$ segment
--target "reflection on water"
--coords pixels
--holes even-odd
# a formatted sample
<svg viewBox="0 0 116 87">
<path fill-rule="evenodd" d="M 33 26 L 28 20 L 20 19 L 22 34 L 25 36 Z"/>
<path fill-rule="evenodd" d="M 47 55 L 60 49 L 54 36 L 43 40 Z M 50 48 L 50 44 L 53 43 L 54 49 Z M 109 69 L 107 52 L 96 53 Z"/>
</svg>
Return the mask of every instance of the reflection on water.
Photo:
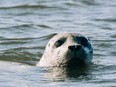
<svg viewBox="0 0 116 87">
<path fill-rule="evenodd" d="M 0 0 L 0 72 L 0 86 L 3 87 L 11 87 L 9 86 L 16 87 L 18 86 L 23 87 L 39 87 L 37 86 L 45 87 L 49 86 L 52 87 L 56 86 L 57 87 L 78 87 L 76 86 L 83 87 L 109 87 L 116 86 L 116 57 L 115 59 L 116 53 L 116 23 L 116 0 L 59 0 L 11 0 Z M 93 62 L 94 64 L 88 68 L 83 69 L 78 71 L 78 69 L 69 70 L 62 68 L 47 69 L 35 66 L 38 62 L 42 55 L 45 47 L 50 38 L 56 33 L 60 33 L 61 32 L 78 32 L 84 34 L 91 39 L 92 44 L 94 49 L 94 55 Z"/>
</svg>

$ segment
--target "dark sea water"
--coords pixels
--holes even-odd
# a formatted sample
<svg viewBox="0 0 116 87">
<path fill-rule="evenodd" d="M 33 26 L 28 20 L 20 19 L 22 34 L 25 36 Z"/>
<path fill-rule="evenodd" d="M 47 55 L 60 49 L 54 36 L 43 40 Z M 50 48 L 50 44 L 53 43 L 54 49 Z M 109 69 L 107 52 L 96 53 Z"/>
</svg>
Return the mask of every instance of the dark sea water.
<svg viewBox="0 0 116 87">
<path fill-rule="evenodd" d="M 116 0 L 0 0 L 0 87 L 116 87 Z M 52 72 L 47 71 L 46 69 L 42 68 L 36 66 L 43 53 L 45 47 L 47 43 L 54 33 L 59 33 L 61 32 L 74 32 L 81 33 L 85 35 L 90 38 L 94 51 L 93 61 L 93 65 L 88 69 L 81 72 L 77 75 L 67 76 L 67 74 L 62 72 L 62 70 L 56 69 Z"/>
</svg>

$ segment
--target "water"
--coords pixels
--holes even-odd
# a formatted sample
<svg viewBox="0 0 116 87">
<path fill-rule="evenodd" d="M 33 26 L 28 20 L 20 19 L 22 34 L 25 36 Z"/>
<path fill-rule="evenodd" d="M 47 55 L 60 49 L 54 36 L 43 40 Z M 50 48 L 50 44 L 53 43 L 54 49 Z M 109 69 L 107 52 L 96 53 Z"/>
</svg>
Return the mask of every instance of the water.
<svg viewBox="0 0 116 87">
<path fill-rule="evenodd" d="M 116 0 L 0 0 L 0 87 L 92 87 L 115 87 L 116 85 L 116 42 Z M 65 72 L 61 72 L 65 69 L 55 69 L 52 73 L 43 68 L 37 67 L 36 66 L 43 53 L 45 47 L 47 43 L 54 33 L 59 33 L 61 32 L 78 32 L 84 34 L 90 38 L 92 45 L 94 49 L 93 65 L 88 69 L 83 72 L 80 72 L 80 74 L 76 75 L 75 74 L 70 76 Z"/>
</svg>

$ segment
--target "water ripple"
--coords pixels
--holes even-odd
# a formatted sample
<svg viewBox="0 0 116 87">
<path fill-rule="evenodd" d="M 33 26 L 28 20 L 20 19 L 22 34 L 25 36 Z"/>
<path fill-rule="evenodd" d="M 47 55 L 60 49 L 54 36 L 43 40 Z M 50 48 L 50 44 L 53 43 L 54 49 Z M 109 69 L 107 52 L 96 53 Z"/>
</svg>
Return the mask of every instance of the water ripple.
<svg viewBox="0 0 116 87">
<path fill-rule="evenodd" d="M 41 9 L 48 8 L 52 8 L 50 6 L 44 5 L 32 5 L 24 4 L 20 4 L 22 5 L 10 6 L 6 6 L 2 7 L 4 6 L 0 7 L 0 9 L 7 9 L 20 8 L 24 9 L 27 8 L 36 8 Z"/>
</svg>

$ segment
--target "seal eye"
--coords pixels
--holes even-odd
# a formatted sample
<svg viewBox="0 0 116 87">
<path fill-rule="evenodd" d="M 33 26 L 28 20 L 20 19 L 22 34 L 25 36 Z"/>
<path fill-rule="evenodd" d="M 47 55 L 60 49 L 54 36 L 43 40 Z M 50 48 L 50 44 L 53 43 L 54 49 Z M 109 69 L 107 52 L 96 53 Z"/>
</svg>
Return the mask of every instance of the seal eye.
<svg viewBox="0 0 116 87">
<path fill-rule="evenodd" d="M 63 39 L 57 40 L 55 44 L 56 47 L 58 47 L 62 45 L 65 41 L 64 37 Z"/>
<path fill-rule="evenodd" d="M 80 44 L 84 46 L 88 46 L 88 40 L 84 37 L 80 37 Z"/>
</svg>

